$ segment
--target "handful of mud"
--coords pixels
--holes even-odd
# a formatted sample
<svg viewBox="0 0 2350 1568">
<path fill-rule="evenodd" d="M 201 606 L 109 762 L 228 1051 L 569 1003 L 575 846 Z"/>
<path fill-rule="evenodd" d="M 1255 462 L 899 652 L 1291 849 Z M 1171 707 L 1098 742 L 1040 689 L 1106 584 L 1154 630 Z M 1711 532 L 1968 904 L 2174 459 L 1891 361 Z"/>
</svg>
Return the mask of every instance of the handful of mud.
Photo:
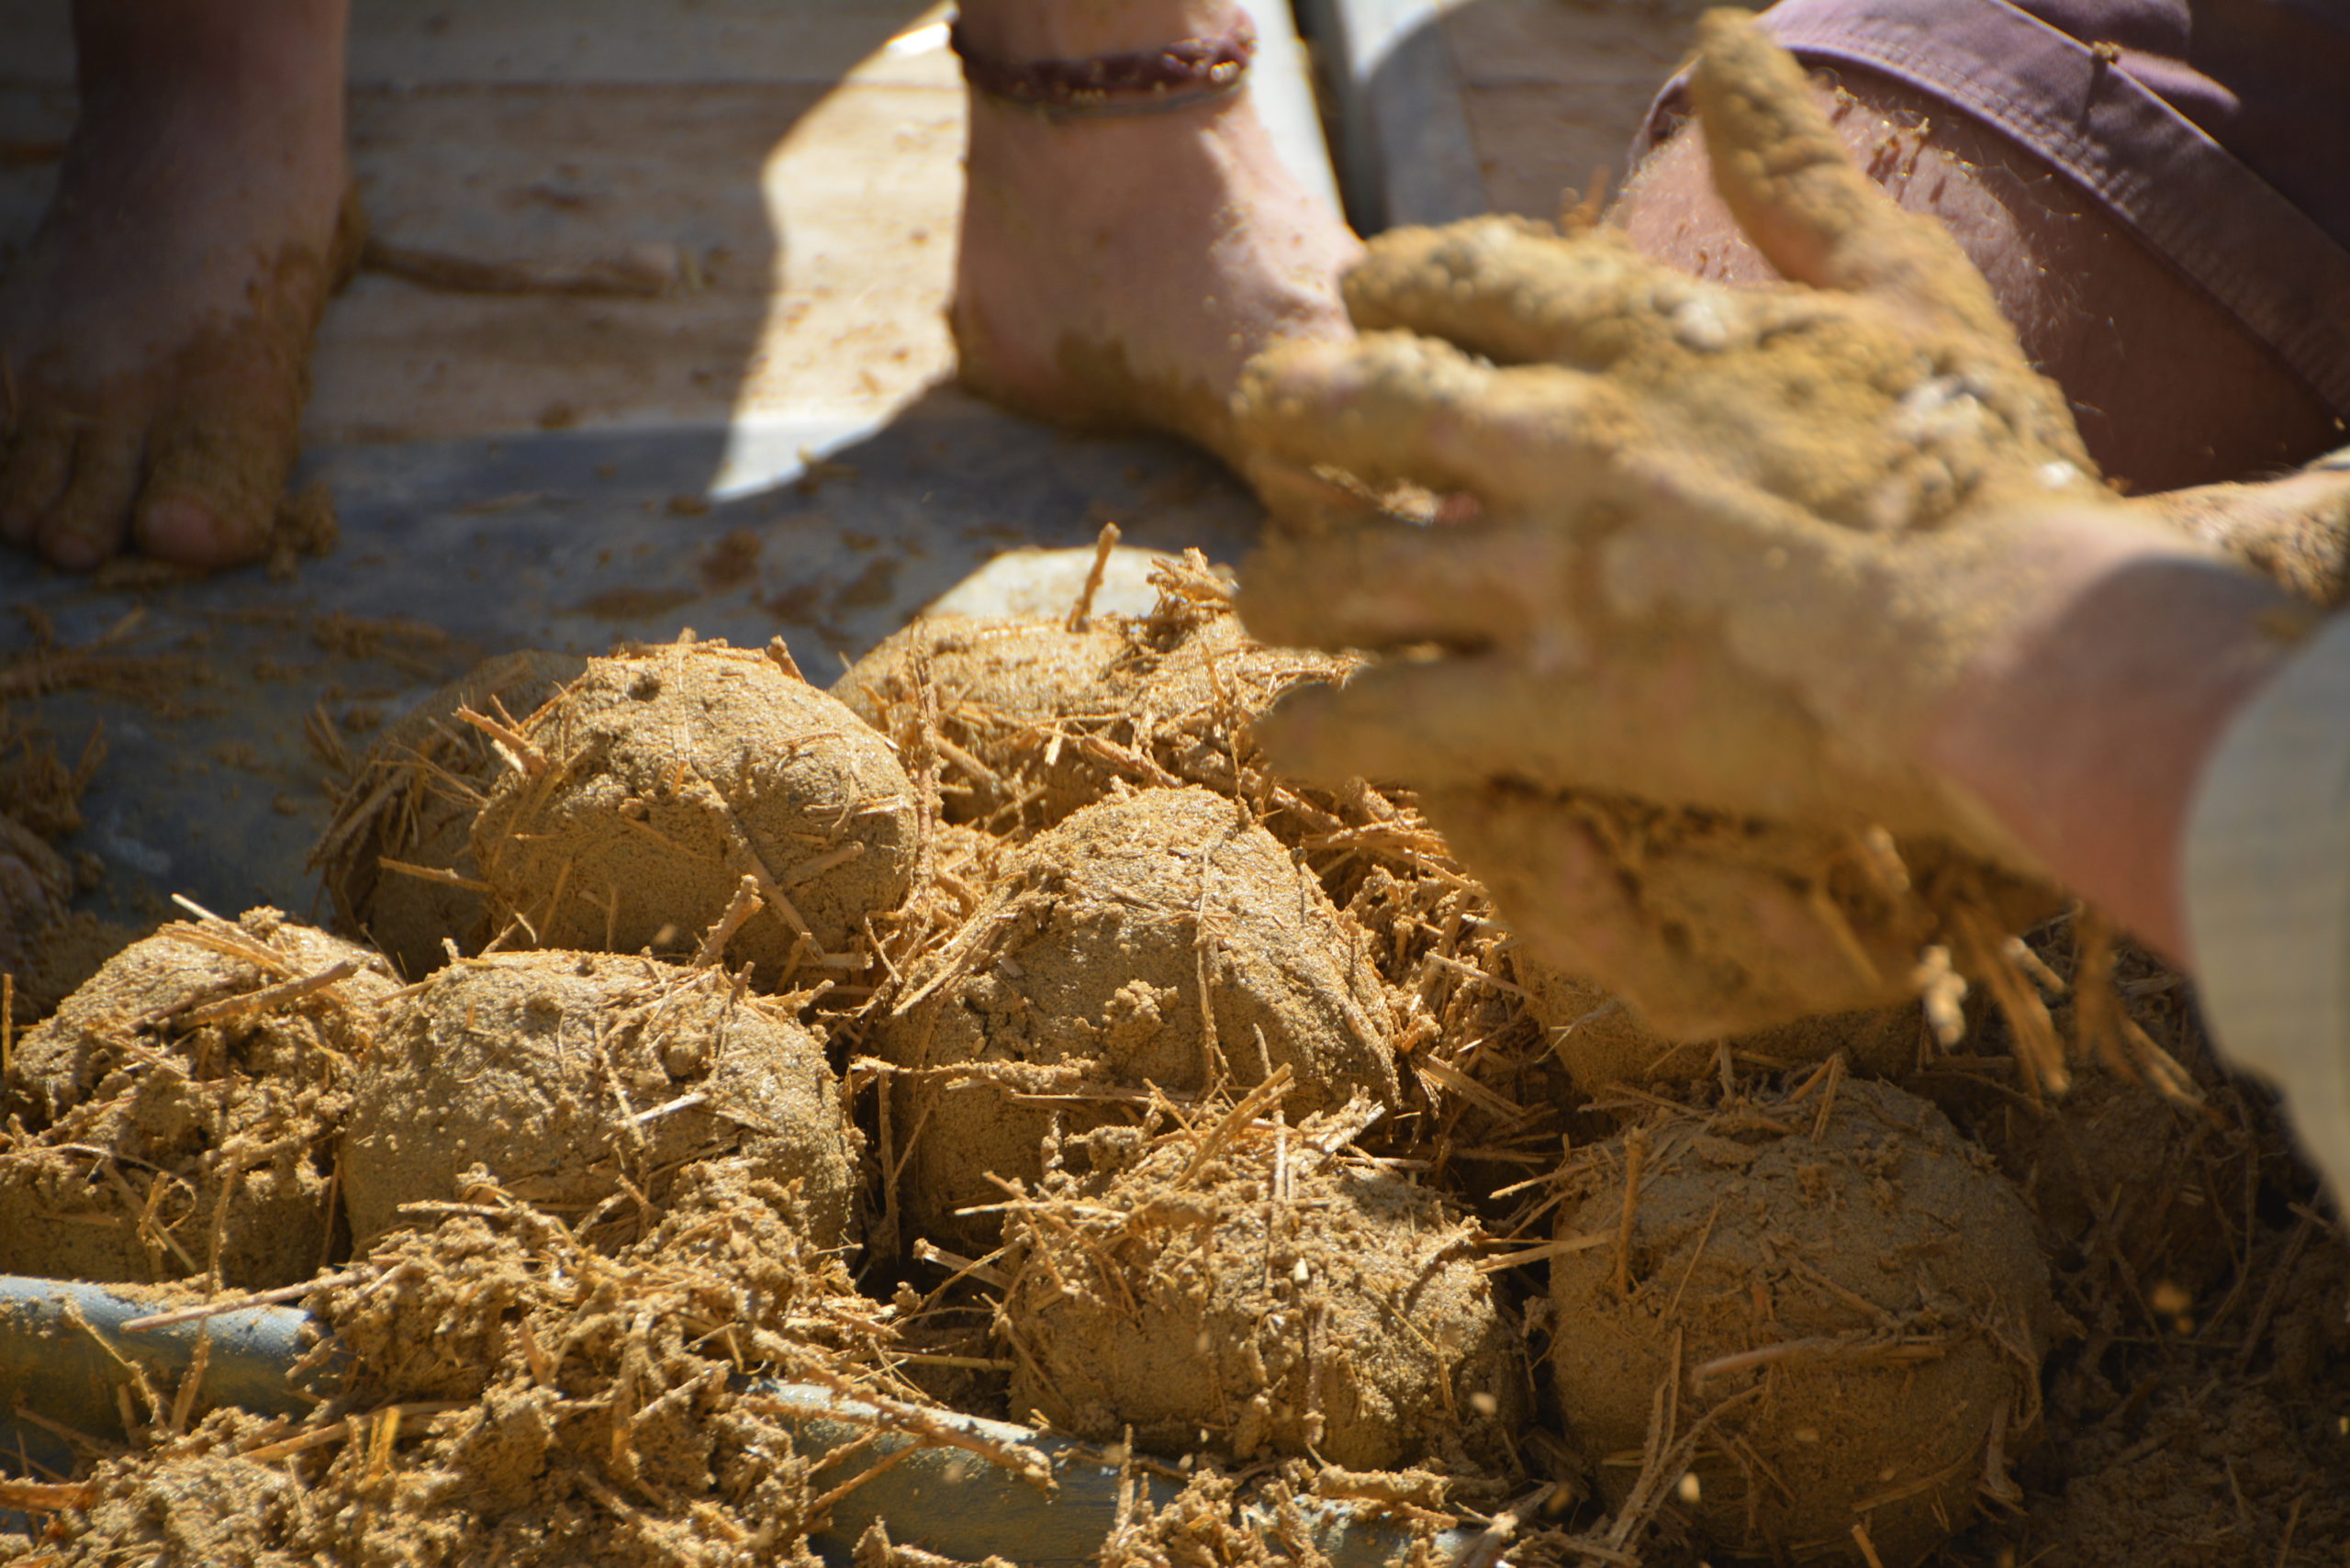
<svg viewBox="0 0 2350 1568">
<path fill-rule="evenodd" d="M 127 1392 L 123 1432 L 75 1434 L 55 1473 L 0 1481 L 32 1562 L 807 1563 L 834 1506 L 897 1462 L 879 1443 L 815 1446 L 760 1387 L 785 1379 L 853 1397 L 872 1431 L 1035 1479 L 1039 1453 L 946 1424 L 949 1410 L 1038 1424 L 1125 1473 L 1188 1486 L 1104 1525 L 1105 1564 L 1323 1563 L 1301 1511 L 1339 1506 L 1422 1534 L 1459 1526 L 1488 1563 L 1686 1565 L 1749 1560 L 1909 1564 L 2338 1562 L 2349 1540 L 2350 1259 L 2265 1102 L 2213 1067 L 2177 980 L 2127 949 L 2104 996 L 2183 1068 L 2173 1095 L 2093 1065 L 2064 1101 L 2012 1049 L 2083 1031 L 2065 976 L 2115 969 L 2112 946 L 2063 915 L 2031 936 L 2039 1012 L 1936 1000 L 1713 1041 L 1666 1040 L 1580 978 L 1534 962 L 1409 796 L 1371 780 L 1306 790 L 1268 773 L 1248 726 L 1286 689 L 1346 679 L 1350 661 L 1257 646 L 1239 631 L 1225 581 L 1195 557 L 1161 566 L 1153 613 L 1056 622 L 917 622 L 820 693 L 784 654 L 688 643 L 565 665 L 534 655 L 496 662 L 386 734 L 321 850 L 352 943 L 265 912 L 167 925 L 12 1044 L 0 1111 L 0 1270 L 135 1283 L 167 1305 L 285 1286 L 334 1338 L 326 1402 L 299 1421 L 207 1407 L 203 1381 Z M 911 1516 L 857 1548 L 876 1568 L 937 1568 Z"/>
</svg>

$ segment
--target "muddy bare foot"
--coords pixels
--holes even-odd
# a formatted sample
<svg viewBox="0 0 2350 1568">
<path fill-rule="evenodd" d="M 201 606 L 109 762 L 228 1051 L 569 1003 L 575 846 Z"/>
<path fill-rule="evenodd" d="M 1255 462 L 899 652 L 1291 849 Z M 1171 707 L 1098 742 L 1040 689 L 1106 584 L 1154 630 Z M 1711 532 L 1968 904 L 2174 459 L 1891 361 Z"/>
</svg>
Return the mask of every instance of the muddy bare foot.
<svg viewBox="0 0 2350 1568">
<path fill-rule="evenodd" d="M 338 240 L 348 178 L 343 142 L 342 66 L 345 0 L 305 0 L 257 9 L 236 0 L 77 0 L 74 15 L 81 108 L 52 203 L 32 241 L 0 286 L 0 536 L 73 571 L 95 567 L 130 543 L 161 559 L 199 566 L 232 566 L 261 554 L 297 445 L 312 336 L 338 272 Z"/>
<path fill-rule="evenodd" d="M 1350 336 L 1335 282 L 1361 249 L 1337 214 L 1306 192 L 1285 169 L 1246 91 L 1158 112 L 1053 116 L 973 92 L 967 191 L 953 319 L 966 386 L 1029 416 L 1083 428 L 1153 428 L 1182 434 L 1246 471 L 1226 406 L 1243 362 L 1276 339 Z M 1226 34 L 1242 20 L 1237 5 L 1144 3 L 1113 8 L 1046 5 L 965 6 L 966 41 L 1012 63 L 1147 49 L 1181 39 Z"/>
</svg>

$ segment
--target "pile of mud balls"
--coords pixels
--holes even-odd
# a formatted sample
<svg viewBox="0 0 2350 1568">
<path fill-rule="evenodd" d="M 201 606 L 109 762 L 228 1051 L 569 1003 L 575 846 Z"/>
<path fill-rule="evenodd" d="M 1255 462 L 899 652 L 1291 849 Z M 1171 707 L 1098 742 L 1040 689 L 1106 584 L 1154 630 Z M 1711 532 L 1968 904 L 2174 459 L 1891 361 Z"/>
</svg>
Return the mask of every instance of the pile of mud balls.
<svg viewBox="0 0 2350 1568">
<path fill-rule="evenodd" d="M 514 654 L 425 700 L 357 769 L 319 857 L 341 935 L 264 912 L 174 922 L 127 950 L 16 1047 L 0 1105 L 0 1270 L 102 1281 L 263 1288 L 299 1281 L 489 1196 L 538 1207 L 599 1246 L 651 1235 L 681 1179 L 717 1163 L 782 1193 L 813 1246 L 864 1250 L 873 1288 L 976 1292 L 1008 1372 L 958 1385 L 974 1407 L 1185 1463 L 1304 1460 L 1352 1472 L 1423 1470 L 1499 1495 L 1527 1484 L 1656 1511 L 1725 1554 L 1913 1564 L 1964 1521 L 2040 1425 L 2040 1363 L 2058 1322 L 2030 1210 L 1936 1108 L 1892 1085 L 1919 1038 L 1914 1008 L 1693 1047 L 1662 1038 L 1586 984 L 1508 954 L 1507 932 L 1399 793 L 1292 790 L 1260 767 L 1248 724 L 1290 688 L 1345 679 L 1348 661 L 1255 645 L 1198 562 L 1172 572 L 1154 613 L 1071 623 L 917 621 L 822 691 L 782 652 L 687 642 L 587 659 Z M 1580 1129 L 1505 1184 L 1476 1150 L 1543 1094 Z M 1438 974 L 1475 999 L 1437 1017 L 1427 1002 Z"/>
</svg>

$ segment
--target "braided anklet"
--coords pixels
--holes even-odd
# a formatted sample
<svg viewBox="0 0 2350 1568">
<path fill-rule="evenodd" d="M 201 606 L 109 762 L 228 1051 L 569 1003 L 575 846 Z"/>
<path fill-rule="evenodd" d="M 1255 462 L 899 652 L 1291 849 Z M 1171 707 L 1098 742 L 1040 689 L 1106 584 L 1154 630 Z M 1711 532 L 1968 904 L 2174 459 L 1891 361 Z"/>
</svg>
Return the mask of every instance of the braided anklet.
<svg viewBox="0 0 2350 1568">
<path fill-rule="evenodd" d="M 1231 31 L 1220 36 L 1181 39 L 1152 50 L 1111 53 L 1079 59 L 1050 59 L 1017 63 L 996 58 L 971 45 L 958 14 L 950 26 L 949 43 L 960 59 L 966 81 L 975 92 L 1051 118 L 1130 115 L 1173 111 L 1228 96 L 1241 86 L 1258 42 L 1253 27 L 1245 15 Z"/>
</svg>

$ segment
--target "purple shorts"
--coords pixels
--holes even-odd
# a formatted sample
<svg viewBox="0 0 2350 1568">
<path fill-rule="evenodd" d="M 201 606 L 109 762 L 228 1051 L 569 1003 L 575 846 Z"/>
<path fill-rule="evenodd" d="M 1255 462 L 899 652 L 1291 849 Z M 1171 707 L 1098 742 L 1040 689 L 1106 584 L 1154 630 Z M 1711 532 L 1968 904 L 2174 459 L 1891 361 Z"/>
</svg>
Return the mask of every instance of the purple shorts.
<svg viewBox="0 0 2350 1568">
<path fill-rule="evenodd" d="M 2350 0 L 1783 0 L 1762 17 L 1763 27 L 1808 65 L 1853 65 L 1897 80 L 1988 125 L 2047 161 L 2276 352 L 2340 418 L 2350 420 Z M 1678 79 L 1658 98 L 1633 153 L 1641 157 L 1684 118 Z"/>
</svg>

